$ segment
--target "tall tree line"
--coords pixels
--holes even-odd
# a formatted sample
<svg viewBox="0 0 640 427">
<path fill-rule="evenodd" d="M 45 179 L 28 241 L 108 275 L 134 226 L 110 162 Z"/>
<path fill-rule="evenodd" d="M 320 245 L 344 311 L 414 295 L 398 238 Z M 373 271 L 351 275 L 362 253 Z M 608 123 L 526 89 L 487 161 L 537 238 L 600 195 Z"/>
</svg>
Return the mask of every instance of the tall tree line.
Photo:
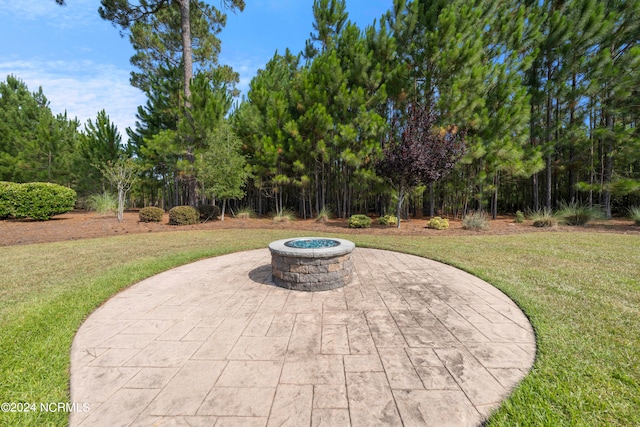
<svg viewBox="0 0 640 427">
<path fill-rule="evenodd" d="M 563 200 L 602 205 L 608 215 L 638 201 L 640 152 L 636 124 L 638 116 L 639 23 L 633 18 L 640 10 L 640 2 L 579 0 L 534 2 L 517 0 L 489 1 L 394 1 L 393 7 L 378 23 L 361 30 L 347 20 L 344 1 L 315 0 L 313 31 L 304 52 L 296 56 L 288 52 L 274 57 L 254 79 L 247 97 L 232 117 L 254 172 L 250 200 L 261 211 L 291 207 L 305 217 L 327 206 L 340 216 L 374 208 L 382 212 L 396 196 L 372 169 L 394 113 L 406 111 L 412 101 L 435 110 L 443 128 L 454 124 L 467 132 L 467 152 L 453 173 L 413 196 L 422 203 L 426 214 L 443 213 L 457 216 L 475 208 L 497 212 L 557 207 Z"/>
<path fill-rule="evenodd" d="M 375 170 L 394 117 L 406 116 L 412 105 L 424 106 L 435 114 L 434 131 L 456 128 L 465 131 L 467 150 L 455 169 L 444 178 L 413 188 L 406 209 L 431 214 L 460 215 L 477 208 L 493 213 L 556 208 L 563 200 L 602 205 L 608 216 L 640 201 L 640 140 L 637 129 L 640 68 L 639 23 L 640 1 L 561 0 L 452 0 L 393 0 L 389 12 L 363 29 L 349 21 L 344 0 L 314 0 L 310 37 L 303 53 L 277 52 L 252 81 L 246 97 L 232 109 L 237 74 L 216 61 L 220 46 L 217 35 L 224 24 L 224 13 L 200 0 L 146 0 L 137 2 L 102 0 L 100 14 L 128 34 L 136 52 L 131 83 L 146 92 L 149 101 L 139 108 L 136 128 L 127 130 L 130 150 L 144 168 L 137 194 L 141 204 L 192 204 L 217 195 L 211 191 L 212 168 L 204 168 L 200 160 L 227 152 L 213 141 L 242 141 L 238 145 L 247 161 L 245 196 L 237 203 L 251 206 L 261 213 L 291 209 L 308 218 L 327 208 L 340 216 L 369 211 L 393 211 L 398 195 Z M 224 1 L 222 6 L 242 10 L 244 1 Z"/>
<path fill-rule="evenodd" d="M 346 216 L 357 210 L 366 209 L 370 194 L 378 192 L 382 182 L 374 173 L 374 163 L 381 151 L 380 144 L 386 129 L 385 105 L 387 98 L 386 84 L 394 75 L 394 43 L 386 30 L 369 27 L 363 31 L 347 19 L 344 2 L 323 1 L 314 2 L 314 31 L 303 56 L 286 51 L 284 55 L 276 54 L 252 82 L 246 99 L 234 113 L 232 119 L 238 134 L 245 142 L 245 151 L 253 170 L 252 193 L 258 200 L 257 208 L 261 213 L 273 209 L 279 212 L 286 206 L 295 208 L 304 217 L 312 216 L 323 209 L 332 208 L 338 215 Z"/>
<path fill-rule="evenodd" d="M 26 84 L 16 76 L 9 75 L 0 85 L 0 181 L 25 182 L 51 182 L 74 188 L 80 196 L 103 192 L 109 188 L 108 180 L 103 177 L 102 167 L 127 155 L 127 151 L 119 132 L 104 110 L 98 112 L 95 121 L 89 119 L 82 129 L 77 119 L 70 119 L 66 113 L 54 115 L 49 107 L 49 103 L 41 87 L 35 92 L 30 91 Z"/>
</svg>

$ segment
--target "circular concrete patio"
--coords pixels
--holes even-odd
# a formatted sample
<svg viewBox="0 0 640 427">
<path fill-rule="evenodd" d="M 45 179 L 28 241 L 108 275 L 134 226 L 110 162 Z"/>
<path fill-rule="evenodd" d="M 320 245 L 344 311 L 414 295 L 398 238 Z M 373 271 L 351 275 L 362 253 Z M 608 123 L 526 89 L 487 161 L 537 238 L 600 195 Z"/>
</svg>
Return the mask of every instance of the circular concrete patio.
<svg viewBox="0 0 640 427">
<path fill-rule="evenodd" d="M 71 426 L 160 426 L 165 425 L 214 426 L 396 426 L 405 425 L 460 426 L 479 425 L 529 371 L 535 356 L 535 335 L 526 317 L 508 297 L 484 281 L 452 267 L 418 257 L 387 251 L 356 248 L 352 255 L 354 266 L 352 282 L 343 288 L 322 292 L 290 291 L 271 284 L 271 256 L 267 249 L 237 253 L 192 263 L 149 278 L 113 297 L 87 319 L 74 340 L 71 357 L 71 402 L 89 403 L 90 411 L 71 414 Z"/>
</svg>

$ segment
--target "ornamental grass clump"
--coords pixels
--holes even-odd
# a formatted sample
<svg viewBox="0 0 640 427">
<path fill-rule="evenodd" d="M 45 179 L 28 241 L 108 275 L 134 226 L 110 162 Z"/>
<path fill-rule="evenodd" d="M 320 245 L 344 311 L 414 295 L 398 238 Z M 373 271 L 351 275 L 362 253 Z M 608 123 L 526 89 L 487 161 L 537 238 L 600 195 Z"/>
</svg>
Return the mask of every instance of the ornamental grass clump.
<svg viewBox="0 0 640 427">
<path fill-rule="evenodd" d="M 285 223 L 285 224 L 291 221 L 295 220 L 295 213 L 287 209 L 284 209 L 280 212 L 275 214 L 273 218 L 273 222 L 278 223 Z"/>
<path fill-rule="evenodd" d="M 477 231 L 481 231 L 489 229 L 490 227 L 488 219 L 484 212 L 473 212 L 464 216 L 462 221 L 463 229 L 468 230 Z"/>
<path fill-rule="evenodd" d="M 176 206 L 169 211 L 169 225 L 190 225 L 199 223 L 200 214 L 197 209 L 190 206 Z"/>
<path fill-rule="evenodd" d="M 432 218 L 427 222 L 427 226 L 426 227 L 431 229 L 442 230 L 449 228 L 449 222 L 447 218 L 442 218 L 438 216 Z"/>
<path fill-rule="evenodd" d="M 556 227 L 560 221 L 557 216 L 554 215 L 553 211 L 545 208 L 533 212 L 529 215 L 534 227 L 543 228 L 549 228 Z"/>
<path fill-rule="evenodd" d="M 630 217 L 634 222 L 634 224 L 640 226 L 640 206 L 633 206 L 635 207 L 631 207 L 628 209 L 628 213 Z"/>
<path fill-rule="evenodd" d="M 569 203 L 563 202 L 560 204 L 560 208 L 555 215 L 562 220 L 565 224 L 579 226 L 584 225 L 593 220 L 603 219 L 604 216 L 600 208 L 595 206 L 590 206 L 576 202 L 571 202 Z"/>
<path fill-rule="evenodd" d="M 164 210 L 158 207 L 148 206 L 140 209 L 139 214 L 139 222 L 161 222 L 164 214 Z"/>
<path fill-rule="evenodd" d="M 523 223 L 525 219 L 525 216 L 523 212 L 519 210 L 518 210 L 515 215 L 515 222 L 518 223 Z"/>
<path fill-rule="evenodd" d="M 330 209 L 325 207 L 319 211 L 316 220 L 318 222 L 326 222 L 332 217 L 332 213 Z"/>
<path fill-rule="evenodd" d="M 256 214 L 252 207 L 244 207 L 240 209 L 239 209 L 235 215 L 236 219 L 246 219 L 255 218 Z"/>
<path fill-rule="evenodd" d="M 371 218 L 363 214 L 357 214 L 351 216 L 348 221 L 348 227 L 351 228 L 370 228 L 371 224 Z"/>
<path fill-rule="evenodd" d="M 105 216 L 113 214 L 114 216 L 117 212 L 118 206 L 118 201 L 116 196 L 112 193 L 106 191 L 100 194 L 94 194 L 90 195 L 87 199 L 87 207 L 91 210 L 95 211 L 97 214 Z"/>
</svg>

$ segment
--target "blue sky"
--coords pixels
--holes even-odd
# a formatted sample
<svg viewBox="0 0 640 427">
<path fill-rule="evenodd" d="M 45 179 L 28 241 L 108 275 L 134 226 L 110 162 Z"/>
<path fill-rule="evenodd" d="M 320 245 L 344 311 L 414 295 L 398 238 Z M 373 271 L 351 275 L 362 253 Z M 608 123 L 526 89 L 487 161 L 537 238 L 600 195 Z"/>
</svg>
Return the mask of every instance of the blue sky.
<svg viewBox="0 0 640 427">
<path fill-rule="evenodd" d="M 125 128 L 134 125 L 137 106 L 145 103 L 145 97 L 139 90 L 129 85 L 129 74 L 134 68 L 128 63 L 133 51 L 127 38 L 120 37 L 118 29 L 100 18 L 97 11 L 99 0 L 67 0 L 67 5 L 61 8 L 52 0 L 0 0 L 0 81 L 5 81 L 7 75 L 11 74 L 23 80 L 33 93 L 40 85 L 50 102 L 51 110 L 57 114 L 66 110 L 70 117 L 77 117 L 83 125 L 88 118 L 95 119 L 98 111 L 105 109 L 126 140 Z M 222 48 L 220 63 L 231 65 L 240 75 L 240 90 L 245 94 L 251 79 L 277 51 L 283 53 L 287 47 L 294 53 L 301 52 L 312 29 L 312 0 L 246 0 L 245 11 L 237 14 L 229 13 L 226 27 L 221 34 Z M 346 0 L 350 19 L 363 29 L 392 7 L 392 0 Z M 218 7 L 221 2 L 213 0 L 209 2 Z"/>
</svg>

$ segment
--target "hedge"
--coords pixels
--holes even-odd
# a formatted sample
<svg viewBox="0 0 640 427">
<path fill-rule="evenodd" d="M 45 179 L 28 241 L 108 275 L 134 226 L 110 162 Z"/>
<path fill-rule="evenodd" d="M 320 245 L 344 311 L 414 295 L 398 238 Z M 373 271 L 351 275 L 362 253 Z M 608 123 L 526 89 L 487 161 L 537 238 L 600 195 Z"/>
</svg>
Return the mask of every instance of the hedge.
<svg viewBox="0 0 640 427">
<path fill-rule="evenodd" d="M 0 218 L 4 219 L 12 215 L 14 208 L 16 197 L 16 193 L 18 189 L 19 184 L 8 182 L 0 181 Z"/>
<path fill-rule="evenodd" d="M 17 184 L 19 183 L 2 182 L 0 185 L 0 217 L 31 218 L 37 220 L 48 220 L 53 216 L 71 211 L 74 207 L 76 199 L 76 192 L 72 189 L 57 184 L 38 182 Z"/>
</svg>

